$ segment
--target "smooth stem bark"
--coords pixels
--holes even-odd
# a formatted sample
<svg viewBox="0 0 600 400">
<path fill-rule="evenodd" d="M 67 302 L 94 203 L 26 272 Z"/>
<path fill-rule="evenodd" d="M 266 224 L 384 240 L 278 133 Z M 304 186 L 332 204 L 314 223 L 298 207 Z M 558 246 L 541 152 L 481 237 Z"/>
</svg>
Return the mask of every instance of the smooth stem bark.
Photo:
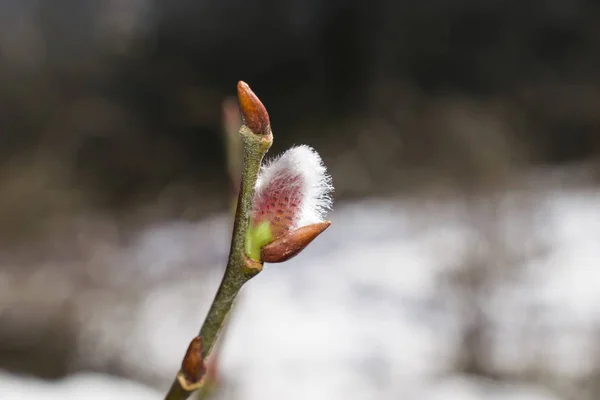
<svg viewBox="0 0 600 400">
<path fill-rule="evenodd" d="M 244 143 L 244 154 L 240 189 L 235 217 L 228 263 L 222 280 L 218 290 L 199 333 L 203 343 L 202 352 L 202 359 L 205 361 L 214 344 L 239 291 L 244 283 L 261 271 L 263 265 L 247 258 L 244 251 L 245 238 L 249 223 L 255 186 L 262 161 L 272 143 L 272 134 L 264 135 L 257 135 L 244 125 L 239 129 Z M 164 400 L 186 400 L 197 387 L 190 388 L 182 386 L 182 373 L 180 370 Z"/>
</svg>

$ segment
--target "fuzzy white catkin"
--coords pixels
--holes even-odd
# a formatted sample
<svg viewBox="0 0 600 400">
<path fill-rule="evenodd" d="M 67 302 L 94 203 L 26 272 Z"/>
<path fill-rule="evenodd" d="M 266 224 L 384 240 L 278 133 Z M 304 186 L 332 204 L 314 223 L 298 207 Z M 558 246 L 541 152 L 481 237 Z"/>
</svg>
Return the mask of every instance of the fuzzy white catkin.
<svg viewBox="0 0 600 400">
<path fill-rule="evenodd" d="M 283 182 L 292 182 L 293 177 L 297 176 L 301 178 L 299 210 L 299 217 L 296 224 L 291 228 L 295 228 L 323 221 L 327 214 L 332 208 L 332 200 L 331 193 L 333 189 L 332 180 L 319 154 L 311 147 L 304 145 L 300 145 L 291 148 L 278 157 L 266 162 L 261 168 L 255 190 L 255 200 L 267 195 L 264 191 L 274 179 Z"/>
</svg>

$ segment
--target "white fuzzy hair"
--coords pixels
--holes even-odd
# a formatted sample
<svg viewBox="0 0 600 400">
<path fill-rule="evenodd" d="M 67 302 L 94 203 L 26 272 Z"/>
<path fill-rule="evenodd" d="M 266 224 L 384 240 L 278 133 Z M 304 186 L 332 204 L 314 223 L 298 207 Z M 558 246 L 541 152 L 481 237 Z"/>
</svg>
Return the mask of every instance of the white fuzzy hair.
<svg viewBox="0 0 600 400">
<path fill-rule="evenodd" d="M 318 153 L 311 147 L 304 145 L 299 145 L 291 148 L 279 156 L 266 162 L 261 168 L 255 190 L 255 198 L 259 198 L 265 195 L 264 191 L 272 180 L 286 181 L 285 177 L 296 176 L 301 176 L 301 198 L 299 206 L 299 217 L 293 228 L 299 227 L 323 221 L 328 211 L 332 209 L 332 200 L 331 193 L 333 189 L 331 178 Z"/>
</svg>

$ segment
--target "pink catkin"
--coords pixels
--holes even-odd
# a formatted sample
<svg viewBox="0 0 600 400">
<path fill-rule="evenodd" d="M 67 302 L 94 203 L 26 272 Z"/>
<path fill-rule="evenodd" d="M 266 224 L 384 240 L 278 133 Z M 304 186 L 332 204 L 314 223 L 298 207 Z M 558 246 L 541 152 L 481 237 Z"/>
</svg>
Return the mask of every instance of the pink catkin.
<svg viewBox="0 0 600 400">
<path fill-rule="evenodd" d="M 298 221 L 300 216 L 299 212 L 302 199 L 301 189 L 302 185 L 302 177 L 298 175 L 295 176 L 285 175 L 276 177 L 263 188 L 263 196 L 257 197 L 255 201 L 252 220 L 255 226 L 264 221 L 268 221 L 271 227 L 271 231 L 274 237 L 279 237 L 287 231 L 296 227 Z"/>
<path fill-rule="evenodd" d="M 328 175 L 319 155 L 311 148 L 307 146 L 297 146 L 289 150 L 279 157 L 262 167 L 256 188 L 251 219 L 251 223 L 254 227 L 264 221 L 268 221 L 270 225 L 272 234 L 277 238 L 287 231 L 295 229 L 303 225 L 322 221 L 325 214 L 331 207 L 330 193 L 332 189 L 331 179 Z"/>
</svg>

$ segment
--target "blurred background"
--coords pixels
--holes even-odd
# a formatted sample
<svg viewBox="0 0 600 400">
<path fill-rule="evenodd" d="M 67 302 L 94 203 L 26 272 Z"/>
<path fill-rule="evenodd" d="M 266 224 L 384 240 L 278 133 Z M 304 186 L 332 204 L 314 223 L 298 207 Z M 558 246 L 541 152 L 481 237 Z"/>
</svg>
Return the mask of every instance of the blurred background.
<svg viewBox="0 0 600 400">
<path fill-rule="evenodd" d="M 217 398 L 244 399 L 596 399 L 600 397 L 600 115 L 600 4 L 589 0 L 507 1 L 493 0 L 353 1 L 128 0 L 0 0 L 0 399 L 160 398 L 169 386 L 189 341 L 199 328 L 222 274 L 228 252 L 232 182 L 228 174 L 225 137 L 239 125 L 232 101 L 238 79 L 248 82 L 269 110 L 275 138 L 271 156 L 294 144 L 310 144 L 321 154 L 334 180 L 336 205 L 331 228 L 294 261 L 268 268 L 245 288 L 222 346 Z"/>
</svg>

